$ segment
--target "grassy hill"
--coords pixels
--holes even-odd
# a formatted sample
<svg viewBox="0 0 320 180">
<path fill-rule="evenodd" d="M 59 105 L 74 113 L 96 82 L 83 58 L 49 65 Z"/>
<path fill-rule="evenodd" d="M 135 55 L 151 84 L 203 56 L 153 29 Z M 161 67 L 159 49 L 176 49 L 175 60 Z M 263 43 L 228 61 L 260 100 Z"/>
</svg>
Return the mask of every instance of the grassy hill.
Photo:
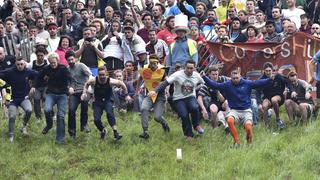
<svg viewBox="0 0 320 180">
<path fill-rule="evenodd" d="M 78 131 L 77 137 L 74 141 L 67 136 L 65 145 L 55 145 L 55 128 L 46 135 L 42 135 L 41 131 L 44 126 L 44 121 L 40 127 L 36 125 L 33 117 L 29 125 L 29 136 L 25 137 L 20 134 L 21 119 L 16 121 L 16 136 L 13 145 L 9 142 L 7 132 L 8 127 L 6 118 L 0 118 L 0 179 L 136 179 L 320 179 L 320 144 L 319 121 L 314 121 L 307 126 L 296 125 L 292 122 L 288 124 L 288 128 L 278 134 L 275 129 L 266 129 L 262 123 L 254 127 L 254 143 L 249 146 L 245 144 L 244 130 L 239 127 L 240 136 L 243 144 L 241 148 L 237 149 L 230 148 L 232 141 L 231 135 L 225 136 L 223 129 L 213 129 L 204 122 L 205 134 L 196 138 L 191 142 L 187 142 L 183 136 L 179 120 L 167 116 L 171 130 L 170 134 L 165 134 L 159 124 L 152 120 L 150 124 L 150 140 L 141 140 L 138 136 L 141 132 L 140 118 L 138 114 L 128 113 L 125 117 L 116 115 L 119 129 L 124 136 L 119 142 L 115 142 L 109 126 L 107 139 L 102 142 L 99 138 L 99 134 L 94 125 L 90 115 L 90 122 L 91 134 L 86 134 Z M 182 148 L 183 159 L 180 163 L 176 159 L 176 148 Z M 287 122 L 287 117 L 283 112 L 282 115 Z M 105 126 L 107 123 L 105 116 L 103 116 Z"/>
</svg>

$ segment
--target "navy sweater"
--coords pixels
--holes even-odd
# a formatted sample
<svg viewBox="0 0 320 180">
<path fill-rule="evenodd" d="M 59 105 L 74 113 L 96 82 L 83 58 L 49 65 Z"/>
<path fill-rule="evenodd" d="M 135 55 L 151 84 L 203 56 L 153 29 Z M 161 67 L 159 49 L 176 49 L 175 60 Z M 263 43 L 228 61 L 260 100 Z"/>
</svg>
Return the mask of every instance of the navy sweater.
<svg viewBox="0 0 320 180">
<path fill-rule="evenodd" d="M 1 71 L 0 74 L 0 78 L 4 80 L 8 84 L 11 86 L 12 90 L 12 98 L 13 100 L 18 99 L 22 99 L 28 96 L 30 89 L 30 84 L 29 80 L 34 78 L 39 74 L 36 71 L 25 68 L 24 70 L 20 71 L 15 67 L 12 68 L 4 71 Z"/>
<path fill-rule="evenodd" d="M 225 97 L 228 101 L 229 106 L 231 109 L 242 110 L 249 109 L 251 106 L 251 90 L 254 88 L 262 87 L 269 83 L 270 83 L 271 79 L 266 79 L 253 81 L 249 80 L 241 79 L 239 84 L 237 85 L 233 84 L 231 80 L 229 80 L 223 83 L 218 83 L 209 79 L 206 75 L 203 78 L 207 85 L 211 88 L 217 89 L 224 93 L 225 93 L 226 97 Z"/>
</svg>

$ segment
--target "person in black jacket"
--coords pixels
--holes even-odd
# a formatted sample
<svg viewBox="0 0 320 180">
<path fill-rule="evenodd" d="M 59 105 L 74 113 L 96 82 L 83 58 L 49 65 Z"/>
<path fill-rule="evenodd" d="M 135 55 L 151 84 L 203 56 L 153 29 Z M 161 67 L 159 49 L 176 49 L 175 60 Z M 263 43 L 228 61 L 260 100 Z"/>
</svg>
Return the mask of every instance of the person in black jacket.
<svg viewBox="0 0 320 180">
<path fill-rule="evenodd" d="M 28 96 L 30 89 L 29 80 L 36 77 L 38 73 L 35 71 L 26 68 L 26 62 L 22 57 L 18 57 L 13 68 L 8 69 L 0 72 L 0 78 L 4 80 L 7 84 L 11 86 L 12 90 L 12 98 L 10 102 L 8 110 L 9 110 L 9 134 L 10 142 L 13 142 L 14 136 L 14 129 L 18 106 L 19 106 L 25 111 L 25 115 L 23 119 L 23 125 L 21 130 L 24 135 L 27 135 L 27 124 L 30 119 L 32 111 L 32 106 Z"/>
<path fill-rule="evenodd" d="M 268 109 L 272 107 L 275 113 L 277 126 L 282 130 L 285 126 L 284 122 L 280 119 L 280 106 L 284 104 L 285 100 L 284 92 L 286 87 L 288 87 L 290 91 L 292 89 L 290 85 L 288 84 L 288 80 L 283 76 L 282 75 L 278 73 L 274 75 L 274 80 L 273 78 L 272 82 L 267 85 L 261 90 L 259 92 L 257 97 L 261 97 L 261 96 L 260 94 L 262 90 L 263 97 L 262 95 L 262 106 L 261 104 L 260 109 L 261 110 L 263 115 L 263 119 L 266 124 L 270 124 L 267 122 L 268 116 Z M 259 79 L 265 79 L 271 77 L 275 72 L 275 70 L 273 64 L 269 62 L 266 62 L 263 66 L 264 72 L 263 76 Z"/>
<path fill-rule="evenodd" d="M 70 73 L 67 68 L 63 65 L 58 63 L 59 61 L 59 55 L 56 53 L 52 53 L 48 55 L 49 66 L 45 67 L 40 73 L 35 86 L 39 86 L 39 82 L 43 80 L 47 81 L 47 86 L 45 104 L 44 108 L 46 120 L 46 126 L 41 133 L 46 134 L 52 128 L 53 122 L 52 116 L 52 112 L 54 105 L 57 105 L 57 120 L 56 139 L 56 143 L 60 144 L 64 143 L 65 129 L 65 117 L 67 106 L 67 98 L 69 89 L 69 85 L 71 81 L 71 77 Z"/>
<path fill-rule="evenodd" d="M 5 0 L 5 2 L 0 8 L 0 19 L 4 22 L 6 18 L 12 15 L 13 11 L 13 9 L 14 5 L 12 0 L 7 0 L 7 1 Z"/>
</svg>

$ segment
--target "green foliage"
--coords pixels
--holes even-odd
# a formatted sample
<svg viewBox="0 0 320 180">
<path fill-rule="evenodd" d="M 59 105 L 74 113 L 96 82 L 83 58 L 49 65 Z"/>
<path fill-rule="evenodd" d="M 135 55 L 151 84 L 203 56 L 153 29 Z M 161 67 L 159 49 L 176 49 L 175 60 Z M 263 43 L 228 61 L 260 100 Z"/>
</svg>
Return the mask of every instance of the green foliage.
<svg viewBox="0 0 320 180">
<path fill-rule="evenodd" d="M 55 128 L 46 135 L 42 135 L 41 131 L 44 126 L 44 121 L 40 126 L 35 123 L 36 119 L 32 118 L 28 127 L 29 136 L 25 137 L 18 131 L 21 126 L 21 119 L 16 121 L 15 142 L 10 144 L 7 133 L 7 121 L 4 117 L 0 119 L 0 179 L 318 179 L 320 174 L 320 146 L 319 121 L 314 121 L 307 126 L 297 125 L 290 123 L 289 128 L 278 134 L 274 126 L 268 130 L 262 123 L 254 127 L 254 140 L 252 145 L 246 145 L 243 128 L 238 127 L 238 131 L 242 141 L 242 146 L 238 149 L 231 148 L 232 142 L 231 135 L 226 136 L 222 128 L 212 129 L 208 124 L 203 123 L 206 131 L 204 135 L 198 136 L 189 143 L 183 136 L 180 121 L 173 116 L 167 115 L 171 131 L 167 134 L 163 132 L 162 127 L 153 120 L 150 121 L 150 139 L 142 140 L 137 136 L 142 132 L 139 114 L 128 113 L 124 117 L 116 113 L 118 128 L 124 136 L 119 142 L 114 142 L 112 130 L 108 125 L 108 138 L 102 142 L 99 138 L 99 134 L 95 127 L 91 115 L 89 125 L 92 131 L 89 135 L 78 130 L 76 139 L 71 139 L 66 133 L 66 142 L 63 146 L 55 144 Z M 176 161 L 176 148 L 182 148 L 183 161 Z M 105 114 L 102 121 L 107 125 Z M 287 116 L 282 112 L 283 117 Z"/>
</svg>

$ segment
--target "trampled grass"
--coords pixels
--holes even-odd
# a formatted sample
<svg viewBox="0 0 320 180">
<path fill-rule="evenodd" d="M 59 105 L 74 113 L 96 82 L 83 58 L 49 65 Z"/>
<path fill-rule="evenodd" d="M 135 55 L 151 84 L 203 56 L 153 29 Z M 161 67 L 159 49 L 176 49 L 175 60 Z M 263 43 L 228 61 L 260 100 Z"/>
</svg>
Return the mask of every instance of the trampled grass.
<svg viewBox="0 0 320 180">
<path fill-rule="evenodd" d="M 254 127 L 254 143 L 249 146 L 245 144 L 243 128 L 238 127 L 243 146 L 238 149 L 230 148 L 232 141 L 231 135 L 225 136 L 223 129 L 213 129 L 204 122 L 205 134 L 196 138 L 191 142 L 187 142 L 183 136 L 180 121 L 171 116 L 167 116 L 171 130 L 169 134 L 164 133 L 161 126 L 154 121 L 150 121 L 150 139 L 142 140 L 137 136 L 142 132 L 139 114 L 129 113 L 124 117 L 116 114 L 119 129 L 124 137 L 118 142 L 113 141 L 113 135 L 109 126 L 107 139 L 102 142 L 99 138 L 99 134 L 93 123 L 93 119 L 90 115 L 90 122 L 91 134 L 86 134 L 78 130 L 76 140 L 70 139 L 66 133 L 66 145 L 55 145 L 55 128 L 46 135 L 42 135 L 41 131 L 44 126 L 44 122 L 38 127 L 32 117 L 29 127 L 29 136 L 25 137 L 20 134 L 21 120 L 16 120 L 16 135 L 14 143 L 9 142 L 7 134 L 7 120 L 2 118 L 0 122 L 0 179 L 135 179 L 320 179 L 320 144 L 319 121 L 314 121 L 307 126 L 296 125 L 292 122 L 287 129 L 278 134 L 275 128 L 267 129 L 262 123 Z M 176 161 L 176 148 L 182 148 L 182 161 Z M 107 121 L 103 115 L 104 123 L 107 126 Z M 282 112 L 283 117 L 287 116 Z"/>
</svg>

